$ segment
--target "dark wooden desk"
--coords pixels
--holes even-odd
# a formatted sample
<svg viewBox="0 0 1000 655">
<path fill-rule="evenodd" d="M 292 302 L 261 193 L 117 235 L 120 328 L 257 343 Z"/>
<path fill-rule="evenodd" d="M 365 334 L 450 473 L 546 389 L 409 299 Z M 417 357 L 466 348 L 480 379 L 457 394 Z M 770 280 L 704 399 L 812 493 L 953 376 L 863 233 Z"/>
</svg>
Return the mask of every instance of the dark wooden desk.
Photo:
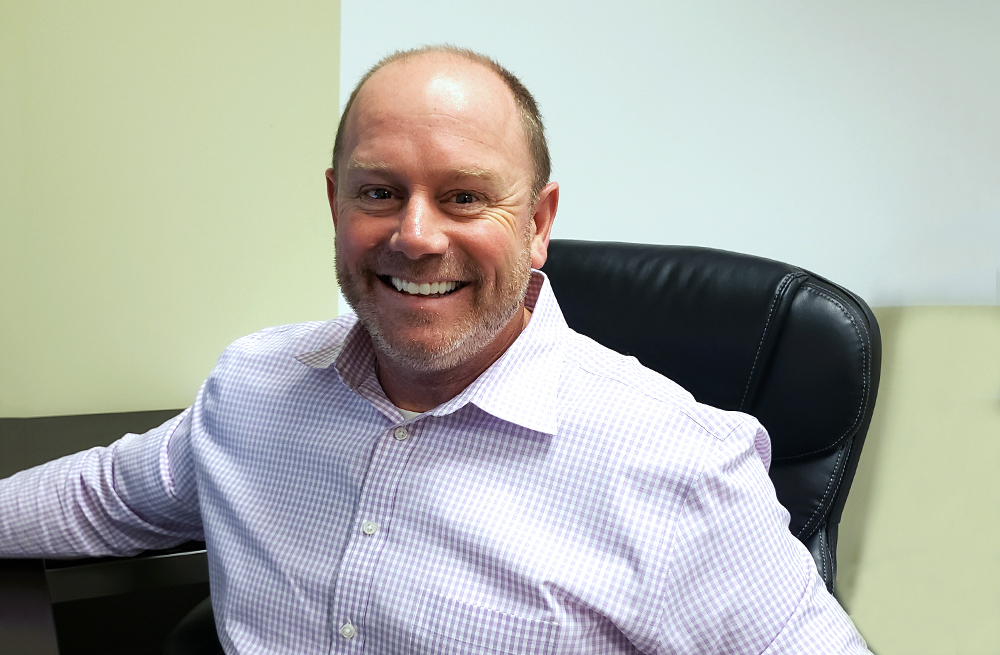
<svg viewBox="0 0 1000 655">
<path fill-rule="evenodd" d="M 177 548 L 128 558 L 107 558 L 76 560 L 0 560 L 0 655 L 70 655 L 100 653 L 104 655 L 159 655 L 162 638 L 193 606 L 209 595 L 207 560 L 203 544 L 193 542 Z M 144 432 L 177 414 L 179 409 L 143 412 L 31 418 L 0 418 L 0 477 L 92 446 L 109 444 L 127 432 Z"/>
<path fill-rule="evenodd" d="M 39 560 L 0 560 L 0 655 L 58 655 L 56 632 L 43 562 Z"/>
</svg>

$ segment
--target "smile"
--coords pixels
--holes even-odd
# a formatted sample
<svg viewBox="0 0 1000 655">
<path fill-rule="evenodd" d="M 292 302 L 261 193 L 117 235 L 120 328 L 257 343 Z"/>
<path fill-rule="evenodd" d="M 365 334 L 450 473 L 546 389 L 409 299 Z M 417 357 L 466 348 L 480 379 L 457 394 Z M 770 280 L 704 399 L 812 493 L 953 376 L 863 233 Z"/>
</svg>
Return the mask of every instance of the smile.
<svg viewBox="0 0 1000 655">
<path fill-rule="evenodd" d="M 394 276 L 390 277 L 384 277 L 380 276 L 398 291 L 412 295 L 430 296 L 435 295 L 441 296 L 449 294 L 465 284 L 455 281 L 437 281 L 429 283 L 417 283 L 408 281 Z"/>
</svg>

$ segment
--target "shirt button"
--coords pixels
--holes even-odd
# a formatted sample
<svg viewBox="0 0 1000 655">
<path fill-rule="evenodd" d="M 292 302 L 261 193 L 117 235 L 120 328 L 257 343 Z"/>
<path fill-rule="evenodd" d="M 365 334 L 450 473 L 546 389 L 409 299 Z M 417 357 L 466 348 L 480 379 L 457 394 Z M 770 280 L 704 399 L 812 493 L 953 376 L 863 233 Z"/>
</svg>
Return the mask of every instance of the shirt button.
<svg viewBox="0 0 1000 655">
<path fill-rule="evenodd" d="M 356 634 L 356 628 L 348 622 L 341 627 L 339 631 L 342 637 L 346 639 L 352 639 Z"/>
<path fill-rule="evenodd" d="M 400 426 L 394 429 L 394 436 L 396 440 L 401 441 L 405 441 L 409 436 L 408 430 L 404 426 Z"/>
<path fill-rule="evenodd" d="M 373 535 L 378 529 L 378 525 L 374 522 L 369 520 L 364 522 L 362 526 L 363 532 L 367 535 Z"/>
</svg>

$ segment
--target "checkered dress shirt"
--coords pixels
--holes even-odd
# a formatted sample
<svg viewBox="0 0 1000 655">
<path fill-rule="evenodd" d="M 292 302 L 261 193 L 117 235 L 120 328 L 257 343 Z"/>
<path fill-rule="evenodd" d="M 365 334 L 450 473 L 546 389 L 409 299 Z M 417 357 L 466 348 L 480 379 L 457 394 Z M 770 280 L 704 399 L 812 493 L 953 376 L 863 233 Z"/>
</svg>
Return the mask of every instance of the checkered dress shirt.
<svg viewBox="0 0 1000 655">
<path fill-rule="evenodd" d="M 527 301 L 534 313 L 526 329 L 500 359 L 457 397 L 415 418 L 405 419 L 382 392 L 375 374 L 373 345 L 352 314 L 327 322 L 270 328 L 239 340 L 226 350 L 191 408 L 154 430 L 31 469 L 0 482 L 0 552 L 12 556 L 129 554 L 200 537 L 207 541 L 213 602 L 222 642 L 228 654 L 431 654 L 503 653 L 517 655 L 644 653 L 865 653 L 865 644 L 819 578 L 810 554 L 787 530 L 788 519 L 767 477 L 770 441 L 753 417 L 699 405 L 680 386 L 568 329 L 544 275 L 534 272 Z"/>
</svg>

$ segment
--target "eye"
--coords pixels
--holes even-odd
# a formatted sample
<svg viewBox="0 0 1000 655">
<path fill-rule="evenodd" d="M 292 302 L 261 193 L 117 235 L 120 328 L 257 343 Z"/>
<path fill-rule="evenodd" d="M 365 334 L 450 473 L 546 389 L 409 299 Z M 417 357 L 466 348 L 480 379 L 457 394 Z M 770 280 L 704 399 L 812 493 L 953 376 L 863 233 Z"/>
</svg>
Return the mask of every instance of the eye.
<svg viewBox="0 0 1000 655">
<path fill-rule="evenodd" d="M 454 198 L 454 202 L 458 204 L 467 204 L 472 203 L 477 201 L 476 197 L 472 193 L 466 192 L 458 192 Z"/>
<path fill-rule="evenodd" d="M 370 199 L 375 200 L 387 200 L 392 198 L 392 193 L 390 190 L 383 188 L 375 188 L 364 191 L 364 195 Z"/>
</svg>

